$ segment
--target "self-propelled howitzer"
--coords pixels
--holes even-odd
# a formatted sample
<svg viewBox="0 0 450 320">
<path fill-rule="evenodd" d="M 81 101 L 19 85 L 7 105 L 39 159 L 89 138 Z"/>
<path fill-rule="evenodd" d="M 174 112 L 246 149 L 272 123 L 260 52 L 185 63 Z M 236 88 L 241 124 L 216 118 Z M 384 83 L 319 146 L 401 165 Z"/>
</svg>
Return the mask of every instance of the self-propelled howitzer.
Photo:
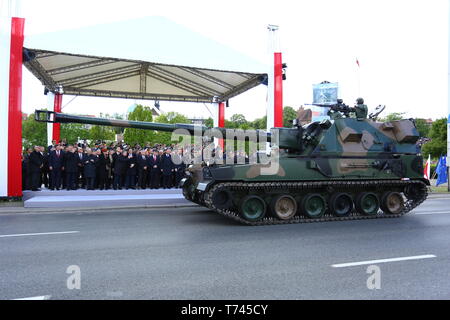
<svg viewBox="0 0 450 320">
<path fill-rule="evenodd" d="M 266 135 L 279 150 L 279 157 L 272 156 L 269 163 L 231 163 L 229 154 L 223 164 L 194 165 L 189 168 L 181 184 L 185 198 L 200 205 L 207 207 L 222 215 L 249 225 L 311 222 L 392 217 L 400 217 L 413 209 L 426 199 L 428 180 L 423 178 L 423 159 L 416 144 L 419 135 L 413 120 L 402 120 L 387 122 L 377 122 L 374 117 L 356 118 L 345 112 L 339 117 L 292 128 L 277 128 L 278 134 Z M 50 122 L 72 122 L 167 131 L 181 128 L 193 133 L 195 126 L 187 124 L 166 124 L 82 117 L 46 111 L 36 111 L 36 120 Z M 207 132 L 208 128 L 202 125 L 202 132 Z M 338 112 L 341 107 L 334 107 L 334 112 Z"/>
</svg>

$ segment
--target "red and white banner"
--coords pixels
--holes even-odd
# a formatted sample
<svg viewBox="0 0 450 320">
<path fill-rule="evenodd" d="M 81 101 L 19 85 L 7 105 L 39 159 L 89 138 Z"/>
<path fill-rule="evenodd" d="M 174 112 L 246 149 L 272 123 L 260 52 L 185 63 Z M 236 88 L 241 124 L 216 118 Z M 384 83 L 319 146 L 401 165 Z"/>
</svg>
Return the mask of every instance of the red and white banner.
<svg viewBox="0 0 450 320">
<path fill-rule="evenodd" d="M 430 154 L 424 168 L 424 178 L 428 179 L 429 181 L 430 179 L 430 173 L 431 163 L 431 159 Z"/>
<path fill-rule="evenodd" d="M 0 125 L 0 134 L 3 138 L 3 147 L 5 152 L 0 153 L 0 197 L 18 197 L 22 196 L 22 175 L 21 164 L 22 142 L 22 113 L 21 109 L 22 93 L 22 58 L 24 34 L 24 18 L 9 18 L 1 17 L 0 22 Z"/>
</svg>

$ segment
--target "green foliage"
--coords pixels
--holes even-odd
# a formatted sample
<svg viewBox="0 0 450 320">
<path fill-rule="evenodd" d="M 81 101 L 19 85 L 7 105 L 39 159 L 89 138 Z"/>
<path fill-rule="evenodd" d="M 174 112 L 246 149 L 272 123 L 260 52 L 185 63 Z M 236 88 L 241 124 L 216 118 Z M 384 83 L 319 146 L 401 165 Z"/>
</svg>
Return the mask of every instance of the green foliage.
<svg viewBox="0 0 450 320">
<path fill-rule="evenodd" d="M 90 129 L 89 136 L 89 138 L 93 141 L 101 140 L 108 141 L 114 141 L 115 137 L 115 132 L 112 127 L 95 125 Z"/>
<path fill-rule="evenodd" d="M 389 114 L 384 118 L 379 118 L 378 122 L 379 121 L 382 122 L 386 122 L 398 120 L 402 120 L 404 117 L 404 112 L 394 112 Z"/>
<path fill-rule="evenodd" d="M 213 118 L 210 117 L 208 118 L 204 121 L 204 125 L 207 127 L 211 128 L 215 125 L 214 124 Z"/>
<path fill-rule="evenodd" d="M 126 128 L 124 132 L 124 141 L 129 144 L 133 144 L 137 143 L 142 146 L 149 142 L 153 142 L 155 134 L 152 130 L 136 129 L 132 128 Z M 140 105 L 136 105 L 135 109 L 132 112 L 128 113 L 128 120 L 140 121 L 151 122 L 153 121 L 152 113 L 150 107 Z"/>
<path fill-rule="evenodd" d="M 422 148 L 422 154 L 426 157 L 429 153 L 434 158 L 438 157 L 447 153 L 447 118 L 443 118 L 435 121 L 431 127 L 429 133 L 429 137 L 431 141 L 426 143 Z"/>
<path fill-rule="evenodd" d="M 247 120 L 246 120 L 244 115 L 240 114 L 235 114 L 231 116 L 229 122 L 230 128 L 241 128 L 242 125 L 247 124 Z M 228 126 L 227 127 L 228 129 Z"/>
<path fill-rule="evenodd" d="M 36 145 L 46 146 L 47 142 L 47 124 L 42 122 L 38 122 L 34 120 L 34 114 L 30 114 L 26 119 L 22 121 L 22 129 L 23 147 L 26 148 L 32 147 Z"/>
<path fill-rule="evenodd" d="M 425 120 L 423 119 L 415 119 L 416 126 L 418 131 L 419 131 L 420 137 L 428 137 L 429 135 L 430 130 L 431 126 L 427 124 Z"/>
<path fill-rule="evenodd" d="M 170 123 L 174 124 L 179 123 L 190 123 L 190 120 L 185 116 L 179 113 L 175 112 L 168 112 L 157 117 L 155 121 L 155 122 L 164 123 Z M 164 144 L 168 145 L 172 143 L 171 140 L 171 133 L 167 132 L 162 132 L 156 131 L 156 133 L 153 141 L 151 142 L 157 143 Z"/>
<path fill-rule="evenodd" d="M 292 121 L 293 120 L 297 118 L 297 113 L 292 107 L 288 106 L 287 106 L 283 108 L 283 126 L 287 128 L 293 128 Z"/>
<path fill-rule="evenodd" d="M 251 122 L 251 127 L 255 129 L 266 129 L 267 123 L 267 116 L 263 116 L 262 118 L 258 118 Z"/>
<path fill-rule="evenodd" d="M 66 139 L 66 143 L 72 144 L 77 143 L 78 139 L 83 139 L 81 140 L 89 139 L 90 137 L 90 133 L 85 124 L 73 123 L 62 123 L 61 126 L 61 131 L 60 133 L 61 139 Z"/>
</svg>

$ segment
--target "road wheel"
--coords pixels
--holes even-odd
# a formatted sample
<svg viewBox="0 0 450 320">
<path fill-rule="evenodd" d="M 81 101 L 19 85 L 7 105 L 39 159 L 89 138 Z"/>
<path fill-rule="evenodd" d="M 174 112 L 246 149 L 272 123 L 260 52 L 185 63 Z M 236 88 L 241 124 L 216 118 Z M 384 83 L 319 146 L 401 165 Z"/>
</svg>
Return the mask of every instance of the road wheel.
<svg viewBox="0 0 450 320">
<path fill-rule="evenodd" d="M 327 208 L 325 199 L 319 194 L 308 194 L 302 199 L 301 206 L 302 211 L 307 217 L 312 218 L 319 218 L 323 216 Z"/>
<path fill-rule="evenodd" d="M 332 195 L 329 201 L 330 210 L 335 216 L 340 217 L 348 216 L 351 212 L 353 209 L 353 201 L 350 195 L 345 193 L 337 193 Z"/>
<path fill-rule="evenodd" d="M 281 220 L 288 220 L 290 219 L 296 214 L 297 210 L 297 203 L 295 199 L 291 196 L 289 195 L 278 195 L 272 200 L 271 204 L 271 208 L 273 215 L 277 218 Z"/>
<path fill-rule="evenodd" d="M 228 209 L 231 207 L 232 203 L 232 196 L 231 192 L 227 189 L 223 188 L 218 188 L 220 189 L 215 190 L 212 196 L 212 202 L 215 207 L 219 209 Z"/>
<path fill-rule="evenodd" d="M 190 201 L 194 201 L 195 186 L 194 185 L 191 178 L 188 178 L 185 182 L 182 188 L 183 195 L 185 198 L 186 199 Z"/>
<path fill-rule="evenodd" d="M 369 216 L 376 215 L 378 211 L 380 206 L 378 196 L 374 193 L 368 192 L 364 192 L 359 194 L 358 195 L 355 202 L 355 204 L 356 210 L 361 214 Z"/>
<path fill-rule="evenodd" d="M 382 198 L 381 205 L 381 209 L 387 214 L 398 214 L 402 212 L 404 208 L 404 201 L 403 197 L 400 193 L 396 192 L 385 192 Z"/>
<path fill-rule="evenodd" d="M 243 218 L 249 221 L 254 222 L 261 220 L 265 216 L 266 210 L 266 204 L 264 200 L 260 197 L 255 195 L 248 195 L 241 200 L 240 207 L 240 212 Z"/>
</svg>

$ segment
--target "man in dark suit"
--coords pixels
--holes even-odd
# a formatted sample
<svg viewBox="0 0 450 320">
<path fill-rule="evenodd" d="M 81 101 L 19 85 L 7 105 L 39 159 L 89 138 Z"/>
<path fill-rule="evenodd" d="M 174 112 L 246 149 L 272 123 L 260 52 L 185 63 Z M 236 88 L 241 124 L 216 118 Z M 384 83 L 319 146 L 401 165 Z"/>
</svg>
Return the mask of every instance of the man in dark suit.
<svg viewBox="0 0 450 320">
<path fill-rule="evenodd" d="M 108 169 L 110 164 L 110 160 L 109 156 L 108 151 L 107 149 L 97 150 L 98 163 L 97 170 L 97 176 L 98 186 L 100 190 L 108 189 L 107 177 L 108 175 Z"/>
<path fill-rule="evenodd" d="M 90 148 L 86 148 L 86 154 L 85 152 L 82 159 L 84 172 L 86 190 L 94 190 L 94 187 L 96 175 L 96 167 L 98 162 L 98 158 L 97 156 L 93 154 L 92 150 Z"/>
<path fill-rule="evenodd" d="M 126 150 L 123 150 L 121 154 L 116 156 L 114 162 L 114 179 L 113 186 L 114 190 L 118 190 L 117 189 L 121 190 L 122 189 L 126 174 L 128 159 L 128 154 Z"/>
<path fill-rule="evenodd" d="M 85 154 L 82 147 L 73 147 L 76 149 L 77 153 L 77 166 L 78 170 L 77 171 L 76 186 L 77 190 L 79 187 L 84 188 L 85 186 L 84 168 L 82 167 L 84 166 L 83 161 L 84 154 Z"/>
<path fill-rule="evenodd" d="M 47 188 L 51 187 L 50 186 L 50 174 L 48 160 L 48 154 L 45 149 L 45 147 L 41 146 L 40 148 L 40 152 L 42 156 L 43 165 L 41 169 L 41 184 L 45 184 L 43 185 Z"/>
<path fill-rule="evenodd" d="M 126 173 L 126 180 L 125 185 L 126 189 L 135 189 L 136 180 L 137 166 L 137 161 L 136 156 L 132 150 L 130 150 L 128 155 L 128 159 Z"/>
<path fill-rule="evenodd" d="M 162 157 L 160 162 L 161 168 L 161 172 L 163 176 L 163 187 L 164 189 L 169 188 L 169 190 L 172 186 L 172 175 L 174 172 L 174 164 L 172 161 L 171 152 L 170 148 L 166 148 L 165 152 Z"/>
<path fill-rule="evenodd" d="M 29 161 L 29 157 L 32 151 L 31 147 L 25 150 L 25 151 L 22 155 L 22 190 L 29 190 L 30 188 L 29 183 L 29 179 L 28 175 L 29 171 L 28 166 Z"/>
<path fill-rule="evenodd" d="M 57 146 L 56 140 L 52 140 L 52 144 L 48 146 L 47 151 L 48 154 L 50 154 L 52 150 L 52 149 L 56 150 L 56 146 Z"/>
<path fill-rule="evenodd" d="M 143 149 L 142 149 L 137 157 L 138 173 L 138 187 L 142 189 L 146 189 L 147 182 L 148 168 L 148 158 L 147 151 Z"/>
<path fill-rule="evenodd" d="M 79 167 L 78 165 L 79 161 L 79 157 L 74 148 L 73 145 L 69 145 L 67 149 L 69 151 L 64 154 L 64 164 L 63 169 L 66 175 L 66 184 L 67 190 L 76 190 L 76 180 L 78 173 Z"/>
<path fill-rule="evenodd" d="M 64 162 L 64 154 L 60 145 L 56 145 L 56 150 L 51 152 L 49 156 L 49 161 L 48 159 L 50 173 L 51 175 L 51 182 L 50 189 L 53 190 L 55 189 L 58 190 L 61 188 L 61 181 L 62 169 Z"/>
<path fill-rule="evenodd" d="M 30 182 L 29 184 L 32 191 L 39 191 L 40 185 L 41 187 L 41 170 L 43 166 L 43 157 L 41 153 L 41 149 L 39 146 L 35 146 L 33 151 L 30 155 L 28 159 L 28 170 Z"/>
<path fill-rule="evenodd" d="M 151 189 L 158 189 L 160 185 L 160 159 L 158 150 L 154 149 L 153 151 L 153 155 L 150 155 L 147 160 L 149 173 L 149 185 Z"/>
<path fill-rule="evenodd" d="M 174 185 L 177 189 L 178 188 L 181 180 L 185 175 L 186 164 L 183 161 L 183 156 L 182 149 L 179 149 L 174 155 L 174 168 L 175 172 L 174 177 Z"/>
</svg>

